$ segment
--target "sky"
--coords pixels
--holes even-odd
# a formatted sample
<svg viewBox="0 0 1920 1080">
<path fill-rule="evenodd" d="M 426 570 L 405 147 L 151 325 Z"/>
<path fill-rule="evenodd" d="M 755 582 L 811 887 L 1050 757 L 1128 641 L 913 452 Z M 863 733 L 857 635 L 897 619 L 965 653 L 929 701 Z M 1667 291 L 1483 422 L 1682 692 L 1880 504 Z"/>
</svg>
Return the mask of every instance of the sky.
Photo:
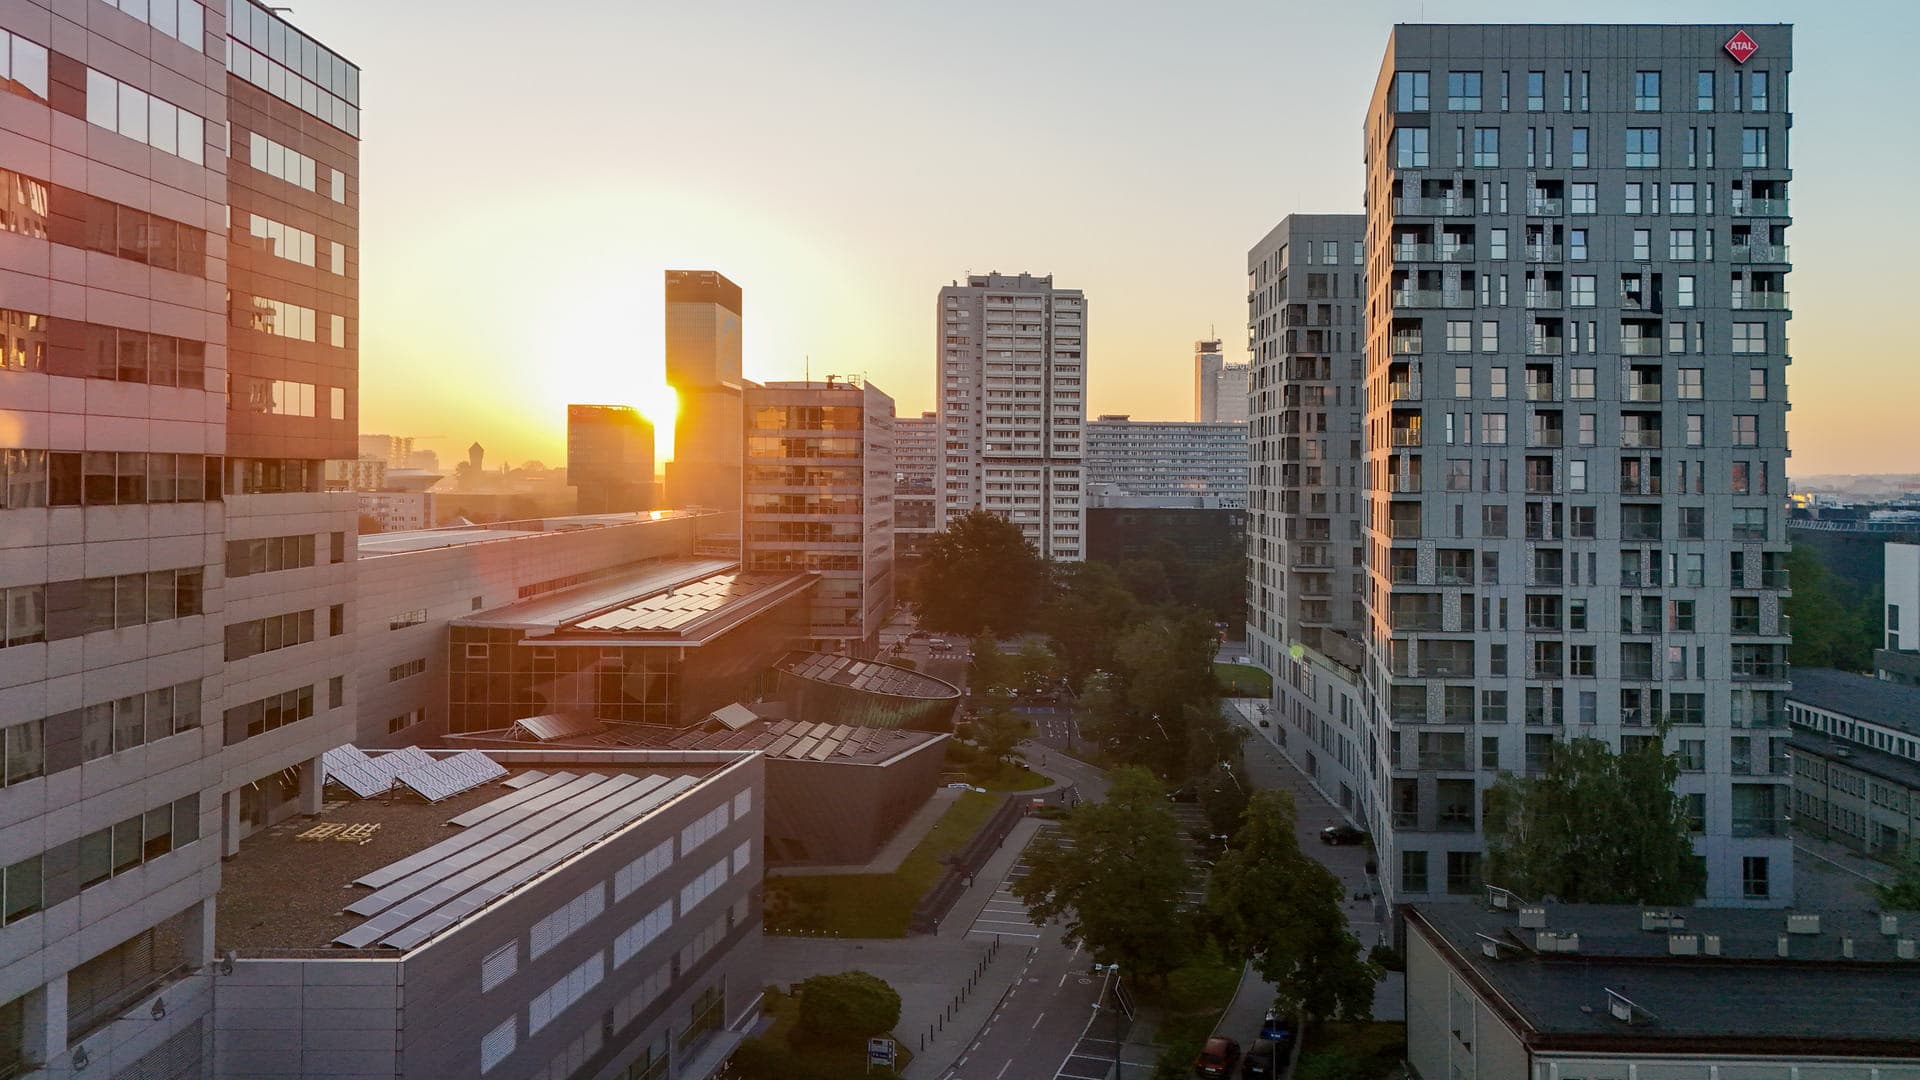
<svg viewBox="0 0 1920 1080">
<path fill-rule="evenodd" d="M 1245 359 L 1245 251 L 1287 213 L 1361 210 L 1361 132 L 1366 102 L 1393 22 L 1443 21 L 1795 22 L 1791 428 L 1791 474 L 1920 471 L 1911 433 L 1920 386 L 1920 353 L 1896 316 L 1917 302 L 1888 237 L 1920 237 L 1920 146 L 1903 91 L 1920 5 L 1881 0 L 1834 3 L 1347 3 L 921 2 L 700 3 L 614 0 L 397 4 L 390 0 L 299 0 L 289 19 L 361 66 L 361 430 L 413 436 L 449 464 L 478 439 L 490 464 L 563 461 L 567 402 L 634 403 L 657 418 L 672 402 L 662 385 L 662 270 L 718 268 L 743 287 L 747 377 L 865 376 L 909 415 L 934 407 L 936 290 L 971 272 L 1044 272 L 1088 295 L 1089 412 L 1190 418 L 1192 342 L 1217 333 L 1232 359 Z"/>
</svg>

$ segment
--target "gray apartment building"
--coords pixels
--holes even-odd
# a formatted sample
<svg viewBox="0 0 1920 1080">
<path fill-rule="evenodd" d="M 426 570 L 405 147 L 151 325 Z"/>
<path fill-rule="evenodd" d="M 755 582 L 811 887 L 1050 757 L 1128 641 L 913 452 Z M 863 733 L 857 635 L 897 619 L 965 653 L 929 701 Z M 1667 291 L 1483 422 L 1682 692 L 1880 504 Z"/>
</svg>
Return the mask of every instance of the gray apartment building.
<svg viewBox="0 0 1920 1080">
<path fill-rule="evenodd" d="M 915 554 L 920 546 L 935 530 L 938 475 L 941 456 L 938 414 L 929 410 L 918 416 L 896 416 L 895 421 L 895 455 L 894 528 L 897 553 L 903 556 Z"/>
<path fill-rule="evenodd" d="M 1085 481 L 1092 495 L 1129 496 L 1150 502 L 1228 509 L 1244 509 L 1247 498 L 1247 424 L 1230 422 L 1137 421 L 1124 414 L 1104 414 L 1086 424 Z"/>
<path fill-rule="evenodd" d="M 1537 773 L 1556 740 L 1592 736 L 1618 746 L 1661 735 L 1684 762 L 1680 790 L 1692 804 L 1710 904 L 1785 905 L 1793 895 L 1788 811 L 1784 495 L 1791 28 L 1787 26 L 1399 26 L 1394 28 L 1366 119 L 1366 436 L 1369 708 L 1381 720 L 1379 834 L 1384 885 L 1395 902 L 1476 890 L 1481 794 L 1499 772 Z"/>
<path fill-rule="evenodd" d="M 953 518 L 981 508 L 1002 515 L 1018 526 L 1044 557 L 1073 561 L 1084 559 L 1084 439 L 1086 359 L 1086 301 L 1081 291 L 1055 287 L 1051 276 L 988 274 L 973 276 L 940 289 L 937 314 L 941 465 L 935 526 L 943 531 Z"/>
<path fill-rule="evenodd" d="M 1818 835 L 1889 862 L 1896 862 L 1920 850 L 1920 688 L 1876 677 L 1828 669 L 1796 668 L 1787 708 L 1793 731 L 1790 752 L 1794 778 L 1794 826 L 1800 834 Z"/>
<path fill-rule="evenodd" d="M 1250 364 L 1226 362 L 1220 339 L 1196 340 L 1193 361 L 1195 378 L 1194 417 L 1195 422 L 1246 422 L 1248 415 Z"/>
</svg>

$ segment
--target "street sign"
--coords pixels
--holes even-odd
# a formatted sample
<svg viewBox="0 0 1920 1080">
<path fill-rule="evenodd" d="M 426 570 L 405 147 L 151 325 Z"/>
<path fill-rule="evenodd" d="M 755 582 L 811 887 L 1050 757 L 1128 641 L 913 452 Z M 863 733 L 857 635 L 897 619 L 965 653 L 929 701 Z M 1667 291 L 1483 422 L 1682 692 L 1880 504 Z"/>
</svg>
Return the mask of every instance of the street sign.
<svg viewBox="0 0 1920 1080">
<path fill-rule="evenodd" d="M 868 1042 L 867 1055 L 867 1067 L 878 1066 L 892 1067 L 896 1060 L 896 1042 L 890 1038 L 870 1038 Z"/>
</svg>

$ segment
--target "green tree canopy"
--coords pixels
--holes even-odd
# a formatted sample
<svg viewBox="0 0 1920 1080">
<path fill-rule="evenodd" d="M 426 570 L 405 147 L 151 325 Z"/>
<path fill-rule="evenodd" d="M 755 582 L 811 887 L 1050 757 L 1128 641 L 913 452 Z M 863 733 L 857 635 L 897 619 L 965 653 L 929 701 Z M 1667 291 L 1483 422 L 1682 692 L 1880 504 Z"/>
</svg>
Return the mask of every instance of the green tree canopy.
<svg viewBox="0 0 1920 1080">
<path fill-rule="evenodd" d="M 1794 544 L 1785 560 L 1792 588 L 1782 610 L 1793 619 L 1792 661 L 1797 665 L 1838 669 L 1865 673 L 1872 671 L 1872 652 L 1880 643 L 1884 605 L 1884 589 L 1862 598 L 1849 596 L 1842 581 L 1828 573 L 1817 549 L 1808 543 Z"/>
<path fill-rule="evenodd" d="M 1216 934 L 1226 948 L 1254 963 L 1261 976 L 1276 987 L 1276 1007 L 1289 1014 L 1314 1018 L 1369 1019 L 1378 969 L 1364 957 L 1361 945 L 1348 928 L 1341 906 L 1345 893 L 1342 883 L 1323 865 L 1299 850 L 1293 801 L 1285 791 L 1263 791 L 1252 795 L 1233 846 L 1216 862 L 1209 886 L 1207 909 Z"/>
<path fill-rule="evenodd" d="M 1051 639 L 1064 676 L 1078 687 L 1095 670 L 1115 671 L 1114 649 L 1120 634 L 1138 618 L 1140 604 L 1111 565 L 1100 562 L 1057 563 L 1054 568 L 1054 594 L 1039 613 L 1038 626 Z"/>
<path fill-rule="evenodd" d="M 1079 805 L 1063 824 L 1070 847 L 1039 839 L 1025 856 L 1031 871 L 1012 886 L 1037 926 L 1057 917 L 1065 920 L 1065 939 L 1084 945 L 1098 962 L 1120 964 L 1122 970 L 1152 981 L 1186 960 L 1192 925 L 1181 901 L 1192 880 L 1184 842 L 1160 784 L 1144 769 L 1125 767 L 1113 771 L 1106 800 Z"/>
<path fill-rule="evenodd" d="M 1031 733 L 1031 724 L 1023 717 L 1012 711 L 1008 695 L 1000 690 L 988 695 L 985 708 L 972 726 L 974 741 L 981 753 L 996 763 L 1004 761 L 1012 754 L 1019 743 Z"/>
<path fill-rule="evenodd" d="M 1027 631 L 1047 585 L 1046 564 L 1016 526 L 997 514 L 975 510 L 952 522 L 947 530 L 932 537 L 927 544 L 914 591 L 914 607 L 921 625 L 928 630 L 974 636 L 988 626 L 1009 635 Z"/>
<path fill-rule="evenodd" d="M 1875 892 L 1879 903 L 1887 910 L 1920 912 L 1920 846 L 1916 848 L 1896 865 L 1893 877 L 1885 883 L 1876 885 Z"/>
<path fill-rule="evenodd" d="M 801 982 L 798 1027 L 809 1037 L 822 1041 L 841 1041 L 867 1038 L 887 1034 L 899 1021 L 901 998 L 888 983 L 867 972 L 852 970 L 843 973 L 813 976 Z"/>
<path fill-rule="evenodd" d="M 1583 738 L 1555 744 L 1544 773 L 1537 777 L 1502 776 L 1489 791 L 1485 827 L 1487 842 L 1486 881 L 1535 900 L 1550 896 L 1562 902 L 1688 904 L 1703 894 L 1705 872 L 1693 853 L 1686 800 L 1673 791 L 1680 765 L 1656 737 L 1616 754 L 1601 740 Z"/>
</svg>

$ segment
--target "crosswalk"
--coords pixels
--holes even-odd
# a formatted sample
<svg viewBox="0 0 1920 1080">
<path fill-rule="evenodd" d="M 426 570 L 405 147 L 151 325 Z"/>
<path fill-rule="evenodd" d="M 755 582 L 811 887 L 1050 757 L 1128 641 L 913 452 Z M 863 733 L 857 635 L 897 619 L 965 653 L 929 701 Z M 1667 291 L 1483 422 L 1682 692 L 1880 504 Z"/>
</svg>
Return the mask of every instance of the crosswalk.
<svg viewBox="0 0 1920 1080">
<path fill-rule="evenodd" d="M 967 932 L 969 936 L 1015 938 L 1035 941 L 1041 937 L 1042 927 L 1036 926 L 1028 916 L 1026 905 L 1012 892 L 1012 885 L 1031 871 L 1025 855 L 1034 842 L 1045 837 L 1062 846 L 1069 846 L 1056 823 L 1046 822 L 1034 833 L 1019 859 L 1015 862 L 976 917 Z"/>
</svg>

